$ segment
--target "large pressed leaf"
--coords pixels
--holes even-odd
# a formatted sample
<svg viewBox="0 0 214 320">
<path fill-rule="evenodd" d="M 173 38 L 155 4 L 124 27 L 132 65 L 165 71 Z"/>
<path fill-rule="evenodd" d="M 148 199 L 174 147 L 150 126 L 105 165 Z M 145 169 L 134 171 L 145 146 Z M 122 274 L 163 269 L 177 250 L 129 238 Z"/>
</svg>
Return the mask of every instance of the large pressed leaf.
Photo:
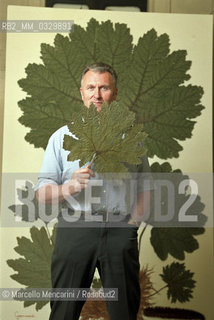
<svg viewBox="0 0 214 320">
<path fill-rule="evenodd" d="M 40 229 L 33 227 L 30 229 L 31 239 L 24 237 L 17 237 L 18 246 L 13 249 L 23 258 L 15 259 L 11 259 L 7 260 L 7 263 L 16 273 L 10 276 L 12 279 L 23 285 L 27 288 L 51 288 L 50 268 L 52 251 L 53 251 L 53 245 L 48 236 L 46 231 L 44 227 Z M 23 305 L 26 307 L 36 303 L 36 310 L 41 309 L 49 301 L 25 301 Z"/>
<path fill-rule="evenodd" d="M 146 151 L 142 144 L 146 137 L 145 133 L 142 132 L 142 124 L 135 124 L 135 114 L 126 107 L 122 106 L 115 102 L 113 102 L 109 105 L 103 104 L 101 111 L 97 113 L 97 108 L 91 104 L 90 108 L 82 107 L 81 111 L 73 115 L 72 120 L 68 127 L 71 133 L 72 133 L 76 136 L 65 135 L 64 139 L 63 148 L 69 151 L 68 160 L 72 161 L 80 159 L 80 166 L 83 166 L 85 163 L 90 162 L 95 154 L 94 166 L 97 173 L 114 172 L 127 172 L 128 169 L 125 163 L 132 164 L 139 164 L 142 162 L 142 158 Z M 123 122 L 117 120 L 119 116 L 123 117 Z"/>
<path fill-rule="evenodd" d="M 160 275 L 165 283 L 167 283 L 168 290 L 167 291 L 167 296 L 169 300 L 171 297 L 171 302 L 174 303 L 178 301 L 182 303 L 189 301 L 192 296 L 193 289 L 195 286 L 195 280 L 193 280 L 193 277 L 194 273 L 190 272 L 191 271 L 185 269 L 185 266 L 186 265 L 174 262 L 170 265 L 167 265 L 167 266 L 163 268 L 163 274 Z"/>
<path fill-rule="evenodd" d="M 145 143 L 150 157 L 157 156 L 164 159 L 177 157 L 182 148 L 178 140 L 184 140 L 191 137 L 195 122 L 191 120 L 200 115 L 202 108 L 200 101 L 203 91 L 202 87 L 190 85 L 185 86 L 185 81 L 189 80 L 191 76 L 187 74 L 192 62 L 186 60 L 187 51 L 183 50 L 170 52 L 169 38 L 167 34 L 158 35 L 154 28 L 139 38 L 135 46 L 132 41 L 132 36 L 126 24 L 115 23 L 115 25 L 110 21 L 101 22 L 91 19 L 85 29 L 78 25 L 74 25 L 74 31 L 68 36 L 56 35 L 54 45 L 41 44 L 41 57 L 43 64 L 29 64 L 26 69 L 27 78 L 19 80 L 19 85 L 29 96 L 25 99 L 18 102 L 23 114 L 18 121 L 32 130 L 26 134 L 26 140 L 35 146 L 45 148 L 50 135 L 61 126 L 69 123 L 74 112 L 80 109 L 81 101 L 79 90 L 81 74 L 85 65 L 97 61 L 102 61 L 112 65 L 118 74 L 118 102 L 126 106 L 137 114 L 137 121 L 144 124 L 144 131 L 149 135 Z M 119 115 L 118 122 L 125 120 Z"/>
<path fill-rule="evenodd" d="M 166 260 L 169 254 L 170 255 L 179 260 L 185 260 L 185 253 L 191 253 L 199 248 L 199 244 L 197 240 L 193 237 L 204 233 L 204 228 L 177 228 L 169 227 L 167 228 L 152 228 L 151 232 L 151 236 L 150 240 L 155 252 L 161 260 Z"/>
<path fill-rule="evenodd" d="M 138 43 L 134 49 L 130 72 L 129 90 L 124 93 L 123 101 L 127 103 L 130 109 L 136 112 L 138 121 L 144 123 L 144 129 L 148 134 L 148 138 L 146 142 L 148 149 L 148 155 L 152 157 L 154 154 L 163 159 L 174 157 L 178 157 L 178 153 L 182 148 L 176 139 L 183 140 L 190 137 L 195 122 L 188 120 L 199 115 L 203 107 L 199 103 L 203 92 L 202 88 L 190 86 L 185 87 L 180 85 L 191 77 L 186 73 L 191 64 L 190 61 L 186 61 L 186 51 L 182 50 L 175 51 L 169 54 L 169 40 L 167 35 L 165 34 L 158 37 L 155 30 L 150 30 L 144 37 L 139 39 Z"/>
<path fill-rule="evenodd" d="M 205 233 L 204 225 L 208 219 L 203 213 L 204 205 L 201 201 L 200 196 L 194 193 L 190 195 L 187 187 L 184 192 L 182 193 L 179 192 L 179 185 L 184 181 L 186 181 L 188 186 L 189 182 L 189 178 L 187 175 L 183 175 L 180 170 L 172 170 L 170 164 L 166 162 L 161 165 L 157 162 L 152 164 L 151 168 L 154 178 L 154 182 L 156 186 L 153 192 L 153 200 L 151 204 L 150 214 L 146 222 L 153 226 L 150 241 L 156 253 L 161 260 L 166 260 L 169 254 L 180 260 L 185 260 L 185 252 L 190 253 L 199 248 L 199 242 L 193 237 Z M 183 216 L 180 211 L 188 202 L 191 196 L 193 196 L 193 201 L 187 205 Z M 161 187 L 161 196 L 159 199 L 158 190 Z M 174 192 L 172 197 L 170 191 Z M 173 207 L 169 205 L 173 203 Z M 159 215 L 156 213 L 160 211 Z"/>
</svg>

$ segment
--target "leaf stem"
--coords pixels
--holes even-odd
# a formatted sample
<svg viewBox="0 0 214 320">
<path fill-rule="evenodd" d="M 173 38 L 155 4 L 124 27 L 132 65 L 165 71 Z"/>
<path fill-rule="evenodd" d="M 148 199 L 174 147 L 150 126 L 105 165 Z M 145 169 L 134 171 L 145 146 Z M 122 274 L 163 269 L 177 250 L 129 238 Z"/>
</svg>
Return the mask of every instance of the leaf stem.
<svg viewBox="0 0 214 320">
<path fill-rule="evenodd" d="M 158 290 L 153 289 L 156 291 L 154 293 L 149 295 L 148 298 L 149 298 L 157 294 L 161 291 L 167 287 L 169 286 L 167 285 L 164 286 Z"/>
<path fill-rule="evenodd" d="M 138 248 L 140 253 L 141 245 L 141 240 L 144 233 L 148 225 L 149 224 L 146 224 L 143 229 L 139 237 L 139 247 Z"/>
<path fill-rule="evenodd" d="M 52 245 L 54 245 L 53 241 L 52 241 L 50 233 L 48 228 L 47 223 L 45 223 L 45 227 L 47 232 L 48 237 Z"/>
<path fill-rule="evenodd" d="M 93 156 L 89 164 L 89 166 L 91 166 L 95 160 L 97 156 L 97 155 L 96 151 L 93 155 Z"/>
</svg>

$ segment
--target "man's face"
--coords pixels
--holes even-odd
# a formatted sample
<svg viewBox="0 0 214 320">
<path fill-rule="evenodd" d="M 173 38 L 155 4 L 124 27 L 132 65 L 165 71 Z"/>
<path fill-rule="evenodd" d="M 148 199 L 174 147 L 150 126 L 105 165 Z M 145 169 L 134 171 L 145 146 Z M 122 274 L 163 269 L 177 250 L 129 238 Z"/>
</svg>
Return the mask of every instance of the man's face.
<svg viewBox="0 0 214 320">
<path fill-rule="evenodd" d="M 101 109 L 101 107 L 103 102 L 107 102 L 109 104 L 114 100 L 116 99 L 117 95 L 117 90 L 118 89 L 114 88 L 114 83 L 112 75 L 108 72 L 100 73 L 89 70 L 84 76 L 82 80 L 82 85 L 80 89 L 80 91 L 82 98 L 83 102 L 88 109 L 90 105 L 94 104 L 97 108 L 98 113 Z"/>
</svg>

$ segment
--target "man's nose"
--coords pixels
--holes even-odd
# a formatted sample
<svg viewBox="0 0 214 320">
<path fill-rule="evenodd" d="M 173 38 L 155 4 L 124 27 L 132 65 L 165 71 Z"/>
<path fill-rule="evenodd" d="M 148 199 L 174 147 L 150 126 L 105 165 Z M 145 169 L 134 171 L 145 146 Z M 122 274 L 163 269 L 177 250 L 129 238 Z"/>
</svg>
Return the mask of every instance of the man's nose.
<svg viewBox="0 0 214 320">
<path fill-rule="evenodd" d="M 94 91 L 94 95 L 97 99 L 98 98 L 101 96 L 100 92 L 100 88 L 98 87 L 96 87 Z"/>
</svg>

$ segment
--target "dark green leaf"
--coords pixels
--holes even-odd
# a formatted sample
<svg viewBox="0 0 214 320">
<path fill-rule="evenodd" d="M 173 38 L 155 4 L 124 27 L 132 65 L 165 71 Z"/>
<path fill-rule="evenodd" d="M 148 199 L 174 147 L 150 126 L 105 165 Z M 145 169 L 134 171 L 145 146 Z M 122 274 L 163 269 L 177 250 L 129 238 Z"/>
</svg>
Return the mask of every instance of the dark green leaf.
<svg viewBox="0 0 214 320">
<path fill-rule="evenodd" d="M 53 248 L 53 244 L 48 237 L 47 233 L 44 227 L 40 229 L 33 227 L 30 230 L 31 236 L 31 240 L 25 237 L 17 238 L 18 246 L 13 249 L 22 256 L 22 258 L 16 259 L 11 259 L 7 260 L 7 264 L 17 272 L 11 276 L 12 279 L 29 288 L 51 288 L 50 267 Z M 48 301 L 25 301 L 24 306 L 26 307 L 36 303 L 36 310 L 41 309 Z M 55 230 L 51 238 L 53 239 L 55 232 Z"/>
<path fill-rule="evenodd" d="M 193 202 L 188 204 L 184 210 L 185 218 L 181 214 L 181 209 L 189 202 L 190 195 L 187 187 L 183 193 L 179 193 L 179 186 L 183 181 L 187 181 L 187 186 L 189 183 L 189 177 L 182 174 L 181 170 L 172 170 L 171 165 L 167 162 L 160 165 L 158 162 L 152 164 L 151 169 L 153 173 L 154 182 L 156 186 L 152 193 L 153 193 L 149 217 L 148 217 L 147 222 L 153 226 L 150 241 L 156 253 L 161 260 L 166 260 L 169 254 L 180 260 L 184 260 L 186 252 L 190 253 L 198 249 L 199 245 L 198 241 L 193 237 L 205 233 L 204 225 L 208 218 L 202 213 L 205 207 L 201 200 L 199 195 L 193 193 Z M 188 219 L 189 221 L 183 221 L 183 219 Z M 163 183 L 163 187 L 158 183 Z M 196 221 L 193 221 L 193 216 Z"/>
<path fill-rule="evenodd" d="M 83 166 L 85 163 L 90 162 L 95 153 L 96 157 L 94 163 L 96 171 L 100 173 L 111 172 L 127 172 L 128 170 L 124 163 L 133 164 L 140 164 L 142 160 L 141 159 L 145 152 L 146 151 L 142 144 L 146 136 L 142 131 L 142 125 L 138 124 L 134 124 L 135 116 L 133 112 L 130 112 L 128 108 L 114 102 L 109 105 L 103 104 L 101 111 L 98 113 L 96 107 L 92 105 L 87 109 L 84 105 L 81 112 L 75 114 L 72 119 L 71 124 L 68 125 L 70 132 L 74 134 L 76 138 L 69 135 L 64 136 L 64 141 L 63 148 L 69 151 L 68 160 L 71 161 L 81 159 L 80 166 Z M 118 121 L 119 115 L 124 121 Z"/>
<path fill-rule="evenodd" d="M 170 52 L 169 38 L 166 33 L 158 36 L 154 28 L 138 39 L 137 45 L 133 45 L 131 32 L 126 24 L 115 23 L 115 25 L 110 21 L 101 22 L 91 19 L 85 29 L 78 25 L 74 25 L 74 31 L 68 36 L 56 35 L 54 45 L 41 44 L 41 57 L 43 64 L 29 64 L 26 69 L 27 78 L 19 80 L 19 85 L 30 96 L 18 103 L 23 112 L 19 120 L 24 125 L 32 129 L 25 137 L 28 142 L 36 146 L 45 148 L 50 135 L 58 128 L 69 123 L 74 112 L 80 109 L 81 101 L 79 90 L 81 73 L 85 65 L 97 61 L 102 61 L 112 65 L 118 74 L 118 102 L 136 113 L 138 122 L 144 124 L 144 131 L 149 135 L 145 143 L 150 157 L 156 155 L 162 159 L 177 157 L 182 148 L 178 140 L 184 140 L 191 137 L 195 122 L 190 119 L 198 117 L 204 107 L 199 103 L 204 90 L 200 87 L 189 85 L 185 87 L 184 82 L 191 78 L 187 73 L 192 63 L 186 60 L 187 51 L 183 50 Z M 119 115 L 118 122 L 124 121 Z"/>
<path fill-rule="evenodd" d="M 151 231 L 151 236 L 150 240 L 153 247 L 156 253 L 161 260 L 166 260 L 169 254 L 175 258 L 179 260 L 185 260 L 185 252 L 191 253 L 199 248 L 199 243 L 194 237 L 194 235 L 204 234 L 204 228 L 176 228 L 172 227 L 164 228 L 157 228 L 153 227 Z"/>
<path fill-rule="evenodd" d="M 171 297 L 171 302 L 174 303 L 177 301 L 181 302 L 181 303 L 189 301 L 192 296 L 193 289 L 195 286 L 195 280 L 193 280 L 193 277 L 194 273 L 192 273 L 188 270 L 185 269 L 185 265 L 183 264 L 173 262 L 171 265 L 167 265 L 167 266 L 163 268 L 163 274 L 160 275 L 168 287 L 167 296 L 169 300 Z"/>
</svg>

